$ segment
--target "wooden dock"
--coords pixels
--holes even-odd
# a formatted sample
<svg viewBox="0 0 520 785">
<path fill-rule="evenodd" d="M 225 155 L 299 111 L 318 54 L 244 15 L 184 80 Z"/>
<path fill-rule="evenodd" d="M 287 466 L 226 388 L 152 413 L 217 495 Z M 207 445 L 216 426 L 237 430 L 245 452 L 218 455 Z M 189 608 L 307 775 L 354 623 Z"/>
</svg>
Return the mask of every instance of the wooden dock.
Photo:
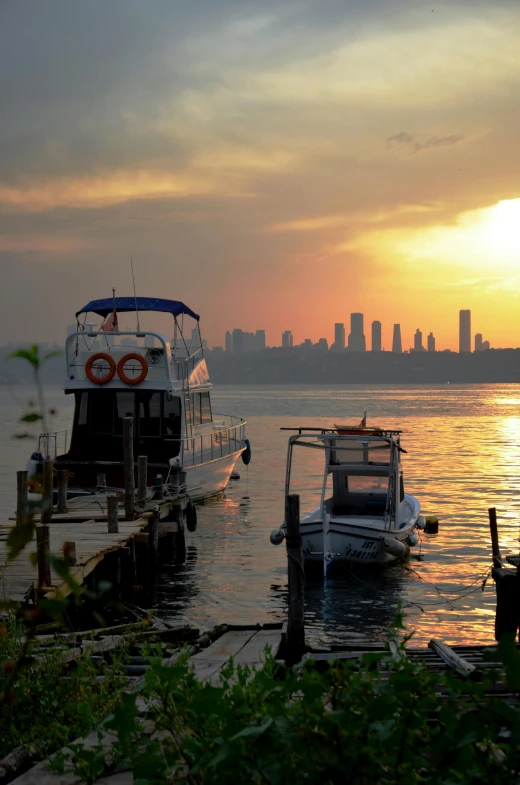
<svg viewBox="0 0 520 785">
<path fill-rule="evenodd" d="M 151 550 L 159 551 L 159 539 L 167 535 L 173 536 L 179 532 L 179 516 L 182 512 L 184 501 L 180 499 L 151 502 L 135 520 L 125 520 L 125 511 L 122 507 L 117 510 L 117 531 L 109 531 L 106 496 L 98 495 L 76 500 L 67 513 L 53 513 L 51 522 L 46 525 L 49 537 L 49 553 L 62 559 L 66 548 L 72 544 L 74 552 L 74 562 L 70 567 L 71 574 L 79 584 L 83 584 L 88 576 L 101 564 L 108 554 L 119 552 L 122 557 L 135 556 L 135 548 L 129 547 L 136 543 L 146 544 L 151 537 Z M 39 570 L 37 560 L 37 543 L 35 539 L 24 548 L 15 559 L 7 562 L 7 537 L 14 523 L 0 524 L 0 605 L 12 607 L 37 602 L 39 596 L 50 598 L 57 596 L 65 597 L 70 594 L 71 588 L 50 565 L 50 583 L 44 587 L 39 585 Z"/>
</svg>

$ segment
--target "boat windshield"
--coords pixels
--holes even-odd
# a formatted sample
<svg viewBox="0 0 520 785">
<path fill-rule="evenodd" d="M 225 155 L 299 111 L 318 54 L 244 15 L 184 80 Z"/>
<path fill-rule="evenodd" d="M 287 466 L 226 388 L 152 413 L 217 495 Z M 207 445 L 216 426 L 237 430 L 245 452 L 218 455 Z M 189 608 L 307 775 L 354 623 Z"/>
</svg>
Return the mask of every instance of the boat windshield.
<svg viewBox="0 0 520 785">
<path fill-rule="evenodd" d="M 334 440 L 335 444 L 331 442 L 330 449 L 330 464 L 378 464 L 389 465 L 391 452 L 389 441 L 361 439 L 358 440 Z"/>
</svg>

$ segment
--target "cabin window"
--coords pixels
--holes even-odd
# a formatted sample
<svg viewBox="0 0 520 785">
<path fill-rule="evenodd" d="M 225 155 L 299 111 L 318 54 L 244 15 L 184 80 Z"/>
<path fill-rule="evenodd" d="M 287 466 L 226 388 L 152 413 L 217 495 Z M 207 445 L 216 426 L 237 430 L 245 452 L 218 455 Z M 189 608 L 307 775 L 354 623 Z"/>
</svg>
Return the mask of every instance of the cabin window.
<svg viewBox="0 0 520 785">
<path fill-rule="evenodd" d="M 79 395 L 79 407 L 78 422 L 78 426 L 86 426 L 88 421 L 88 392 L 80 392 Z"/>
<path fill-rule="evenodd" d="M 178 437 L 180 433 L 180 399 L 176 396 L 169 398 L 167 394 L 164 397 L 163 426 L 163 435 L 167 437 Z"/>
<path fill-rule="evenodd" d="M 196 393 L 191 396 L 192 416 L 192 423 L 195 427 L 201 424 L 201 393 Z"/>
<path fill-rule="evenodd" d="M 116 392 L 115 397 L 114 434 L 119 436 L 123 434 L 123 418 L 129 416 L 134 417 L 135 397 L 133 392 L 123 391 L 125 392 Z"/>
<path fill-rule="evenodd" d="M 388 476 L 381 477 L 371 476 L 349 476 L 345 478 L 346 490 L 350 493 L 357 493 L 367 495 L 386 495 L 388 492 Z"/>
<path fill-rule="evenodd" d="M 212 422 L 212 416 L 210 398 L 210 392 L 205 392 L 200 394 L 201 412 L 201 424 Z"/>
<path fill-rule="evenodd" d="M 112 434 L 113 421 L 112 400 L 108 401 L 106 393 L 90 393 L 89 397 L 90 401 L 90 414 L 91 432 L 95 434 Z"/>
<path fill-rule="evenodd" d="M 139 436 L 146 437 L 159 437 L 161 433 L 161 392 L 146 392 L 142 391 L 139 393 L 138 414 L 138 420 Z"/>
</svg>

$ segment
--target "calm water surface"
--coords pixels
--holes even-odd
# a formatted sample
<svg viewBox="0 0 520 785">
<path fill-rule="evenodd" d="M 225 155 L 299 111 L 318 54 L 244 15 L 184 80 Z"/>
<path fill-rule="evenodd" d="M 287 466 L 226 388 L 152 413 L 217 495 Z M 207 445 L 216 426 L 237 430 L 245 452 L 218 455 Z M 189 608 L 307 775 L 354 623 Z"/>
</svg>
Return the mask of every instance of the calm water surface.
<svg viewBox="0 0 520 785">
<path fill-rule="evenodd" d="M 214 411 L 243 415 L 248 421 L 248 433 L 254 455 L 248 469 L 239 462 L 240 481 L 231 483 L 224 497 L 199 507 L 199 528 L 189 536 L 187 565 L 168 569 L 162 576 L 156 606 L 166 618 L 206 628 L 220 622 L 248 623 L 281 620 L 286 616 L 286 564 L 283 547 L 270 546 L 269 533 L 283 520 L 283 493 L 287 434 L 279 430 L 281 425 L 331 425 L 335 422 L 359 420 L 367 408 L 369 423 L 404 430 L 402 445 L 409 451 L 403 459 L 406 489 L 418 497 L 424 513 L 440 517 L 439 535 L 423 535 L 421 546 L 414 549 L 408 562 L 374 572 L 348 573 L 323 585 L 318 582 L 307 585 L 306 604 L 307 636 L 314 645 L 353 641 L 372 642 L 382 640 L 400 602 L 417 643 L 425 643 L 434 635 L 452 643 L 492 641 L 495 599 L 494 585 L 490 580 L 482 593 L 481 583 L 491 564 L 487 507 L 498 507 L 502 551 L 518 551 L 520 528 L 520 385 L 449 385 L 433 387 L 253 387 L 218 388 L 213 395 Z M 0 387 L 1 440 L 0 445 L 0 506 L 4 521 L 14 506 L 14 471 L 24 467 L 31 443 L 10 438 L 19 428 L 15 422 L 30 392 L 27 388 Z M 323 468 L 319 456 L 305 454 L 297 466 L 295 492 L 300 492 L 303 510 L 311 507 L 320 486 Z M 73 401 L 55 388 L 47 388 L 48 405 L 57 409 L 52 428 L 68 427 Z"/>
</svg>

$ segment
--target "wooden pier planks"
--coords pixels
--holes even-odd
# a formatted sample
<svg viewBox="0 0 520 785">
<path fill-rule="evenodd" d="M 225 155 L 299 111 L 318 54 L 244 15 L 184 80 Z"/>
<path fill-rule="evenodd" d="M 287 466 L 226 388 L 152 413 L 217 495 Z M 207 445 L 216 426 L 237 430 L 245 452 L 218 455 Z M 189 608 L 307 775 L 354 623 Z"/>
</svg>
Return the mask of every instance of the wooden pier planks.
<svg viewBox="0 0 520 785">
<path fill-rule="evenodd" d="M 82 583 L 87 575 L 102 561 L 106 554 L 124 547 L 129 540 L 139 534 L 149 523 L 148 518 L 140 518 L 134 521 L 119 521 L 119 533 L 108 533 L 106 521 L 98 522 L 94 520 L 85 521 L 81 525 L 73 521 L 49 524 L 50 544 L 50 553 L 62 557 L 64 541 L 75 542 L 77 564 L 70 570 L 78 582 Z M 31 543 L 11 562 L 7 562 L 7 527 L 3 527 L 0 539 L 0 600 L 21 604 L 27 601 L 38 581 L 38 567 L 31 563 L 31 555 L 37 549 L 35 540 Z M 52 596 L 59 591 L 63 597 L 70 593 L 70 589 L 55 572 L 51 571 L 52 588 L 46 596 Z"/>
<path fill-rule="evenodd" d="M 260 667 L 265 660 L 265 647 L 269 646 L 275 656 L 279 648 L 281 641 L 282 632 L 280 628 L 274 629 L 232 630 L 224 634 L 210 646 L 192 657 L 190 661 L 194 667 L 194 673 L 201 682 L 209 682 L 215 685 L 219 683 L 220 672 L 232 656 L 236 665 Z"/>
</svg>

